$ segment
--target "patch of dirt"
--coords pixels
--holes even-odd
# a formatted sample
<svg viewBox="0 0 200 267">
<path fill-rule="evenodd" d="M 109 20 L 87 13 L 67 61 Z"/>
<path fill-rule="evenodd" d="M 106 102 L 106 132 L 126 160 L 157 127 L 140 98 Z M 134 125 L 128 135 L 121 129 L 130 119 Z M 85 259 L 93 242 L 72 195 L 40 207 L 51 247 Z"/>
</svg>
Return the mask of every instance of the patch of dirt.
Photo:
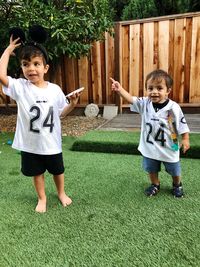
<svg viewBox="0 0 200 267">
<path fill-rule="evenodd" d="M 75 136 L 80 136 L 84 134 L 88 131 L 93 130 L 97 128 L 107 122 L 107 120 L 102 117 L 88 118 L 90 117 L 80 116 L 66 116 L 65 118 L 61 120 L 62 128 L 62 135 Z"/>
<path fill-rule="evenodd" d="M 80 116 L 66 116 L 65 118 L 61 120 L 62 130 L 62 135 L 71 136 L 80 136 L 84 134 L 88 131 L 93 130 L 104 124 L 107 120 L 102 117 L 88 118 L 90 117 Z M 16 114 L 12 114 L 12 111 L 11 114 L 0 114 L 0 132 L 14 132 L 16 127 Z"/>
</svg>

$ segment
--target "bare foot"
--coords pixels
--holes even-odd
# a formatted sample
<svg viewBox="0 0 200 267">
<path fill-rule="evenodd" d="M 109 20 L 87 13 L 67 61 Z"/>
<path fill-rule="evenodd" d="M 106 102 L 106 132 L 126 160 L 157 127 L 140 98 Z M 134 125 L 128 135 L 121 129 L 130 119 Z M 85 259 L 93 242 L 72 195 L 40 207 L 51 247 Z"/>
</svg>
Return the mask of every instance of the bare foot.
<svg viewBox="0 0 200 267">
<path fill-rule="evenodd" d="M 36 205 L 35 211 L 39 213 L 45 213 L 46 211 L 46 200 L 40 200 L 39 198 L 38 202 L 37 207 Z"/>
<path fill-rule="evenodd" d="M 72 202 L 71 198 L 69 198 L 65 193 L 63 194 L 59 196 L 58 195 L 59 199 L 64 207 L 69 206 Z"/>
</svg>

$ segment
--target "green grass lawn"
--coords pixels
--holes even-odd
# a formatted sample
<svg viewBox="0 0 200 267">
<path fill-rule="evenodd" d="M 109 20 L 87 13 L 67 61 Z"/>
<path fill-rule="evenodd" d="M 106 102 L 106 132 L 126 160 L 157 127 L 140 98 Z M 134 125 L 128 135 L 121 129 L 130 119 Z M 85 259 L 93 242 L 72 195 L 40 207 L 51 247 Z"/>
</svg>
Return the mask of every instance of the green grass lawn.
<svg viewBox="0 0 200 267">
<path fill-rule="evenodd" d="M 171 195 L 171 178 L 162 170 L 161 175 L 161 191 L 156 197 L 148 198 L 143 194 L 144 190 L 149 183 L 146 173 L 141 169 L 141 156 L 124 154 L 84 152 L 76 152 L 69 149 L 76 139 L 68 137 L 63 137 L 63 152 L 66 169 L 65 174 L 66 191 L 73 200 L 73 204 L 67 208 L 63 208 L 56 197 L 54 184 L 50 175 L 46 174 L 46 189 L 48 200 L 48 211 L 44 215 L 33 212 L 37 201 L 31 178 L 25 177 L 20 173 L 20 155 L 6 143 L 13 136 L 8 134 L 0 134 L 0 227 L 1 231 L 0 246 L 0 267 L 114 267 L 185 267 L 192 266 L 196 267 L 200 265 L 200 215 L 200 181 L 199 176 L 200 168 L 198 159 L 182 158 L 182 171 L 185 194 L 184 199 L 174 199 Z"/>
</svg>

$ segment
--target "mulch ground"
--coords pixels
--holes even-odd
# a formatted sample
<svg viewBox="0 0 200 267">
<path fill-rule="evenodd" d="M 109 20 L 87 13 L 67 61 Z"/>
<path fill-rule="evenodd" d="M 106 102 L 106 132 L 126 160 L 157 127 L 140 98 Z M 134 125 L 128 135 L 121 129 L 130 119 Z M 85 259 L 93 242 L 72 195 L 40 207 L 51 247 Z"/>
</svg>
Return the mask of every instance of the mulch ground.
<svg viewBox="0 0 200 267">
<path fill-rule="evenodd" d="M 61 121 L 62 127 L 62 133 L 63 135 L 76 136 L 80 136 L 84 134 L 88 131 L 93 130 L 104 124 L 107 120 L 101 117 L 90 118 L 83 116 L 67 116 Z"/>
<path fill-rule="evenodd" d="M 84 134 L 88 131 L 93 130 L 104 124 L 107 120 L 101 117 L 90 118 L 85 116 L 66 116 L 65 118 L 61 120 L 62 128 L 62 134 L 66 136 L 80 136 Z M 16 114 L 13 114 L 13 112 L 6 114 L 3 113 L 5 112 L 1 112 L 0 115 L 0 132 L 15 132 L 16 124 Z"/>
</svg>

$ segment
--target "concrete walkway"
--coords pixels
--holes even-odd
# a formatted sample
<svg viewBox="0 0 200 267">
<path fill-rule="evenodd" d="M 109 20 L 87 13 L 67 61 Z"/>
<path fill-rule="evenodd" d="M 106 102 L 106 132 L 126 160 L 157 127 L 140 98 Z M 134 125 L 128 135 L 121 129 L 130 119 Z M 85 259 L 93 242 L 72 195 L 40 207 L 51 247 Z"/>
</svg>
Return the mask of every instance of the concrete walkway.
<svg viewBox="0 0 200 267">
<path fill-rule="evenodd" d="M 140 121 L 141 123 L 140 115 L 138 114 L 132 113 L 134 114 L 120 114 L 115 117 L 107 122 L 98 129 L 103 130 L 108 130 L 135 131 L 140 129 Z M 200 133 L 200 114 L 185 114 L 185 117 L 191 132 L 196 133 Z"/>
</svg>

